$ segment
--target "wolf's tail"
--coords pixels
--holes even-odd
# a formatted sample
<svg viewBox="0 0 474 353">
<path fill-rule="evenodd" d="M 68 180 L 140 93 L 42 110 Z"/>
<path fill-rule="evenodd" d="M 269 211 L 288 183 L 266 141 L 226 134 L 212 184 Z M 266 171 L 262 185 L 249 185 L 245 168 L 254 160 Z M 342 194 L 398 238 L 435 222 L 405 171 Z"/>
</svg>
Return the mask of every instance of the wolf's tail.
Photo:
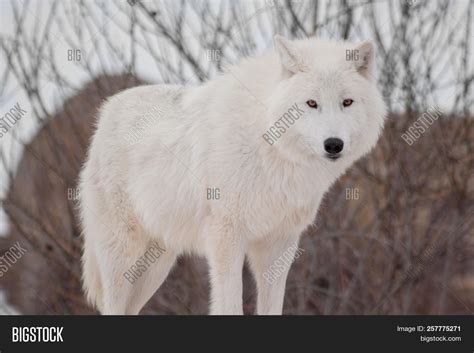
<svg viewBox="0 0 474 353">
<path fill-rule="evenodd" d="M 87 240 L 85 238 L 84 249 L 82 259 L 83 287 L 85 293 L 88 301 L 100 311 L 102 311 L 103 305 L 103 291 L 99 268 L 96 255 L 92 244 L 87 244 Z"/>
</svg>

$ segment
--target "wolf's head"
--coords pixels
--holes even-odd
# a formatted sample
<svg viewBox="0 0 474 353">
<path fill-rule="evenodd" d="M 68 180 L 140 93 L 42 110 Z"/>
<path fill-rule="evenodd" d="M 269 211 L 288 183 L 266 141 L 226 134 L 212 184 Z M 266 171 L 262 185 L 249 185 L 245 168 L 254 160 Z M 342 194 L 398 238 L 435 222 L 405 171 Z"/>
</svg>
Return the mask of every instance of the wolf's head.
<svg viewBox="0 0 474 353">
<path fill-rule="evenodd" d="M 329 166 L 348 165 L 369 151 L 375 144 L 381 132 L 386 112 L 385 104 L 377 88 L 374 76 L 374 46 L 368 42 L 356 45 L 346 42 L 334 42 L 311 39 L 292 41 L 276 36 L 275 41 L 281 72 L 280 78 L 268 101 L 268 130 L 264 138 L 270 143 L 292 154 L 303 154 L 320 159 Z"/>
</svg>

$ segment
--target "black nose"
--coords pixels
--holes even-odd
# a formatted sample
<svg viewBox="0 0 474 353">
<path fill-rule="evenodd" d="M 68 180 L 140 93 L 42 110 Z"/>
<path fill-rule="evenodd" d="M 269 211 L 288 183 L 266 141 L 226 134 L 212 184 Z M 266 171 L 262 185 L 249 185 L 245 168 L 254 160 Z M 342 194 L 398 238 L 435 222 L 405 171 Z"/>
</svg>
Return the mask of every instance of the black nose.
<svg viewBox="0 0 474 353">
<path fill-rule="evenodd" d="M 344 144 L 342 140 L 338 138 L 329 138 L 324 141 L 324 145 L 325 151 L 329 154 L 334 155 L 340 153 L 343 149 Z"/>
</svg>

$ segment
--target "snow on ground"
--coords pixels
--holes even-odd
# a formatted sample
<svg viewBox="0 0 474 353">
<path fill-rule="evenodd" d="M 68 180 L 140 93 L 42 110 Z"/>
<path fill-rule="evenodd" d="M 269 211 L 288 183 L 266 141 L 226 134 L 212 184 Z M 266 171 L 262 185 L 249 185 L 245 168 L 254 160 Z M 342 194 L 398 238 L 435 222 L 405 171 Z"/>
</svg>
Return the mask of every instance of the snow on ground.
<svg viewBox="0 0 474 353">
<path fill-rule="evenodd" d="M 4 295 L 3 291 L 0 291 L 0 315 L 19 315 L 19 312 L 17 311 L 7 303 L 5 293 Z"/>
</svg>

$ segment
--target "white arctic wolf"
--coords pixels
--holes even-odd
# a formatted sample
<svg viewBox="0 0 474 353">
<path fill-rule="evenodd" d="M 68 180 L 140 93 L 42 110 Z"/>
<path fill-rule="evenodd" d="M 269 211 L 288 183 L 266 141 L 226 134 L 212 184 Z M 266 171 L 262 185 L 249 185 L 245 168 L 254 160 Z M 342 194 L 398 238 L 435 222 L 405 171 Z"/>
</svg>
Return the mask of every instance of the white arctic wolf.
<svg viewBox="0 0 474 353">
<path fill-rule="evenodd" d="M 257 308 L 258 314 L 281 314 L 289 266 L 280 266 L 280 274 L 270 279 L 264 275 L 283 253 L 295 253 L 301 232 L 313 222 L 323 195 L 341 174 L 356 160 L 370 151 L 382 131 L 386 109 L 373 77 L 374 47 L 368 42 L 357 45 L 311 39 L 292 41 L 276 36 L 276 51 L 257 58 L 246 59 L 217 78 L 198 87 L 152 85 L 129 89 L 109 99 L 102 109 L 87 161 L 81 175 L 81 212 L 84 236 L 83 277 L 88 299 L 104 314 L 137 314 L 166 278 L 177 256 L 183 253 L 197 253 L 207 258 L 210 270 L 212 314 L 242 314 L 242 268 L 246 257 L 255 276 L 258 290 Z M 154 246 L 159 253 L 146 257 Z"/>
</svg>

